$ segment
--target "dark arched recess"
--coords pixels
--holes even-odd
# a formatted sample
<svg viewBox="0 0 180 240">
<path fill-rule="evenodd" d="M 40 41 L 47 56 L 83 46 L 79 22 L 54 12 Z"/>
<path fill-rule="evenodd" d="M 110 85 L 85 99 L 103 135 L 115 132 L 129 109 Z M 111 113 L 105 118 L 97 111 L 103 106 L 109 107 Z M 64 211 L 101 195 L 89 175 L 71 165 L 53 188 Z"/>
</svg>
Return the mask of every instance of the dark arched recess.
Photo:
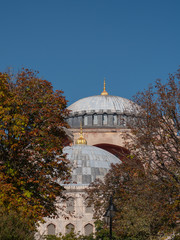
<svg viewBox="0 0 180 240">
<path fill-rule="evenodd" d="M 93 146 L 95 146 L 105 150 L 111 153 L 120 159 L 121 159 L 121 161 L 125 160 L 127 156 L 129 153 L 129 151 L 125 148 L 115 145 L 111 144 L 106 144 L 102 143 L 104 144 L 97 144 Z"/>
</svg>

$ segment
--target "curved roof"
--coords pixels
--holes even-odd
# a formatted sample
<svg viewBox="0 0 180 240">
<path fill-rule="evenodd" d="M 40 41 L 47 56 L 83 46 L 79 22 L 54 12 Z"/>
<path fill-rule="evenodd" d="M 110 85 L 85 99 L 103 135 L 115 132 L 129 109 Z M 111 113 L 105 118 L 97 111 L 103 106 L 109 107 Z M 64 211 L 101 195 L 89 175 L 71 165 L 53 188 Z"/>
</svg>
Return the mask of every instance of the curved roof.
<svg viewBox="0 0 180 240">
<path fill-rule="evenodd" d="M 80 144 L 82 145 L 74 145 L 70 147 L 68 146 L 63 149 L 63 153 L 67 153 L 67 159 L 69 159 L 72 164 L 73 167 L 72 178 L 71 184 L 82 185 L 87 185 L 94 181 L 97 178 L 103 179 L 103 178 L 109 170 L 112 163 L 116 164 L 117 163 L 121 163 L 121 162 L 117 157 L 110 153 L 104 150 L 94 146 L 84 145 Z"/>
<path fill-rule="evenodd" d="M 121 113 L 127 113 L 132 114 L 136 112 L 137 105 L 131 101 L 127 99 L 121 97 L 108 95 L 97 95 L 95 96 L 87 97 L 79 100 L 74 103 L 68 107 L 72 114 L 76 112 L 80 112 L 84 111 L 88 113 L 89 112 L 93 112 L 91 111 L 97 112 L 101 111 L 105 112 L 110 111 L 116 113 L 116 112 Z"/>
</svg>

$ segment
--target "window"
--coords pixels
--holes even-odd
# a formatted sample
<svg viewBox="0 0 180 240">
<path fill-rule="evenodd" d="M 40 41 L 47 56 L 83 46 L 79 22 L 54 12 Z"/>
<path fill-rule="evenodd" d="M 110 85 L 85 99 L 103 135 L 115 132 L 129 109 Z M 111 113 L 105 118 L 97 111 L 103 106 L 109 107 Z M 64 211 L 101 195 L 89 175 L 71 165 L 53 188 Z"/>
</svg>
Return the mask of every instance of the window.
<svg viewBox="0 0 180 240">
<path fill-rule="evenodd" d="M 91 205 L 89 204 L 89 200 L 87 197 L 85 200 L 85 212 L 88 213 L 93 213 L 93 205 Z"/>
<path fill-rule="evenodd" d="M 67 199 L 67 213 L 73 213 L 74 211 L 74 198 L 70 197 Z"/>
<path fill-rule="evenodd" d="M 51 223 L 51 225 L 50 223 L 47 227 L 47 234 L 50 235 L 55 235 L 55 225 Z"/>
<path fill-rule="evenodd" d="M 93 225 L 91 224 L 87 224 L 87 226 L 86 224 L 84 228 L 85 232 L 86 237 L 87 236 L 93 233 Z"/>
<path fill-rule="evenodd" d="M 125 127 L 126 125 L 126 116 L 124 115 L 122 116 L 121 114 L 120 119 L 120 126 Z"/>
<path fill-rule="evenodd" d="M 98 123 L 98 118 L 97 114 L 94 114 L 93 117 L 93 125 L 97 125 Z"/>
<path fill-rule="evenodd" d="M 107 114 L 103 114 L 103 125 L 107 125 Z"/>
<path fill-rule="evenodd" d="M 88 125 L 88 118 L 85 114 L 84 119 L 84 126 Z"/>
<path fill-rule="evenodd" d="M 125 127 L 126 125 L 126 118 L 124 117 L 122 117 L 121 121 L 121 125 Z"/>
<path fill-rule="evenodd" d="M 71 224 L 66 225 L 66 232 L 67 234 L 75 230 L 73 229 L 75 228 L 73 224 L 69 223 Z"/>
<path fill-rule="evenodd" d="M 116 125 L 117 125 L 117 115 L 115 113 L 113 116 L 113 124 Z"/>
</svg>

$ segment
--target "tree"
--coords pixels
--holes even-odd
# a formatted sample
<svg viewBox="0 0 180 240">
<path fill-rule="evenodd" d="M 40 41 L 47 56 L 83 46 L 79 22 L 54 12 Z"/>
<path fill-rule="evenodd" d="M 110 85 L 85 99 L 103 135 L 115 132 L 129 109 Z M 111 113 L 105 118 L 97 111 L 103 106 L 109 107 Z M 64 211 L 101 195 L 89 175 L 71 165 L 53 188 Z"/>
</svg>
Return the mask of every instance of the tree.
<svg viewBox="0 0 180 240">
<path fill-rule="evenodd" d="M 118 211 L 113 219 L 113 232 L 118 236 L 114 239 L 135 239 L 133 240 L 160 239 L 161 235 L 174 229 L 175 229 L 177 216 L 176 217 L 178 204 L 179 203 L 173 204 L 169 201 L 169 194 L 172 193 L 172 185 L 162 183 L 158 179 L 146 174 L 145 170 L 137 165 L 137 162 L 133 164 L 134 157 L 131 162 L 130 160 L 120 164 L 113 165 L 108 173 L 105 177 L 104 181 L 98 180 L 91 184 L 87 191 L 90 202 L 94 204 L 94 215 L 95 219 L 101 219 L 101 220 L 107 209 L 110 196 L 113 196 L 113 201 Z M 107 228 L 106 223 L 103 228 Z"/>
<path fill-rule="evenodd" d="M 175 74 L 169 76 L 168 82 L 164 84 L 159 80 L 156 81 L 154 86 L 150 86 L 146 91 L 137 94 L 134 99 L 135 104 L 138 104 L 136 118 L 134 122 L 129 123 L 129 128 L 132 130 L 123 136 L 126 142 L 126 147 L 130 152 L 123 164 L 114 165 L 106 176 L 104 181 L 98 180 L 91 184 L 88 192 L 90 201 L 94 204 L 95 210 L 95 218 L 101 219 L 107 207 L 110 195 L 113 195 L 115 204 L 118 209 L 118 213 L 114 219 L 114 230 L 121 239 L 160 239 L 160 236 L 166 233 L 177 232 L 178 220 L 179 186 L 179 167 L 180 153 L 179 149 L 180 137 L 179 135 L 180 131 L 180 70 Z"/>
<path fill-rule="evenodd" d="M 180 165 L 180 154 L 179 156 L 180 148 L 180 136 L 179 138 L 180 130 L 180 68 L 175 75 L 171 74 L 169 76 L 168 82 L 164 84 L 159 79 L 155 82 L 154 86 L 150 86 L 146 91 L 138 93 L 134 98 L 134 102 L 140 106 L 142 110 L 139 112 L 139 116 L 136 120 L 135 124 L 130 124 L 131 134 L 128 134 L 124 137 L 128 138 L 129 144 L 126 145 L 131 151 L 135 155 L 142 161 L 146 168 L 146 171 L 155 172 L 158 177 L 162 180 L 165 176 L 170 180 L 179 183 L 179 172 L 177 171 Z"/>
<path fill-rule="evenodd" d="M 94 204 L 94 215 L 95 219 L 99 219 L 103 220 L 102 217 L 105 213 L 109 203 L 110 196 L 113 196 L 113 202 L 117 209 L 115 216 L 113 219 L 113 233 L 117 234 L 116 239 L 148 239 L 150 232 L 150 225 L 153 221 L 153 216 L 151 216 L 152 212 L 150 210 L 150 202 L 152 199 L 152 191 L 147 191 L 145 195 L 145 189 L 150 185 L 144 171 L 142 167 L 133 163 L 133 161 L 125 161 L 121 164 L 112 165 L 110 170 L 105 177 L 104 181 L 100 180 L 97 180 L 93 183 L 92 183 L 87 191 L 89 196 L 90 202 Z M 104 228 L 107 228 L 106 224 L 104 222 Z"/>
<path fill-rule="evenodd" d="M 59 197 L 63 196 L 63 188 L 59 183 L 67 180 L 70 173 L 68 162 L 62 152 L 62 148 L 69 143 L 69 139 L 64 130 L 67 126 L 65 119 L 68 113 L 66 109 L 67 102 L 61 91 L 54 91 L 50 82 L 38 78 L 37 72 L 33 72 L 27 69 L 24 69 L 14 77 L 13 81 L 11 76 L 5 73 L 0 73 L 0 173 L 0 206 L 1 210 L 8 211 L 13 210 L 21 212 L 34 222 L 41 219 L 46 216 L 56 214 L 56 203 Z"/>
<path fill-rule="evenodd" d="M 145 167 L 147 175 L 149 175 L 157 179 L 161 184 L 161 188 L 166 188 L 166 204 L 169 214 L 167 222 L 173 226 L 177 224 L 178 219 L 177 212 L 179 197 L 178 198 L 180 174 L 179 170 L 180 164 L 180 91 L 180 68 L 175 74 L 170 74 L 167 83 L 163 84 L 161 80 L 157 80 L 154 86 L 150 86 L 148 90 L 137 94 L 134 99 L 137 104 L 140 105 L 143 110 L 140 112 L 140 116 L 137 120 L 135 126 L 130 126 L 132 130 L 132 134 L 126 136 L 129 141 L 127 145 L 131 150 L 132 153 L 142 161 Z"/>
<path fill-rule="evenodd" d="M 167 83 L 163 84 L 161 80 L 157 80 L 154 85 L 150 86 L 146 91 L 138 93 L 134 98 L 135 103 L 139 105 L 143 109 L 139 112 L 139 116 L 136 120 L 135 124 L 130 124 L 131 134 L 126 134 L 125 138 L 128 140 L 127 147 L 131 150 L 131 154 L 135 156 L 143 163 L 146 171 L 146 175 L 151 177 L 152 180 L 157 179 L 158 192 L 163 191 L 164 198 L 160 203 L 164 203 L 162 211 L 164 222 L 164 230 L 168 228 L 166 227 L 175 228 L 178 222 L 178 212 L 180 172 L 179 173 L 180 161 L 180 87 L 180 70 L 179 68 L 175 74 L 169 74 Z"/>
</svg>

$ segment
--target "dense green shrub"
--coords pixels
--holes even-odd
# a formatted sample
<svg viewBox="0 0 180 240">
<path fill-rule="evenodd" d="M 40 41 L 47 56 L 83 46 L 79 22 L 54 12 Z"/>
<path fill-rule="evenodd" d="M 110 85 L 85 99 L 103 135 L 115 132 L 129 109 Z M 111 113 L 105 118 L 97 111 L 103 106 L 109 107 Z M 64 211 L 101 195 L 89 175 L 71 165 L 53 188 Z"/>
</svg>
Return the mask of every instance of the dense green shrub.
<svg viewBox="0 0 180 240">
<path fill-rule="evenodd" d="M 34 240 L 34 233 L 31 227 L 29 226 L 28 221 L 27 219 L 22 219 L 20 215 L 16 212 L 14 211 L 12 211 L 8 213 L 6 212 L 0 212 L 0 239 L 3 240 Z"/>
</svg>

